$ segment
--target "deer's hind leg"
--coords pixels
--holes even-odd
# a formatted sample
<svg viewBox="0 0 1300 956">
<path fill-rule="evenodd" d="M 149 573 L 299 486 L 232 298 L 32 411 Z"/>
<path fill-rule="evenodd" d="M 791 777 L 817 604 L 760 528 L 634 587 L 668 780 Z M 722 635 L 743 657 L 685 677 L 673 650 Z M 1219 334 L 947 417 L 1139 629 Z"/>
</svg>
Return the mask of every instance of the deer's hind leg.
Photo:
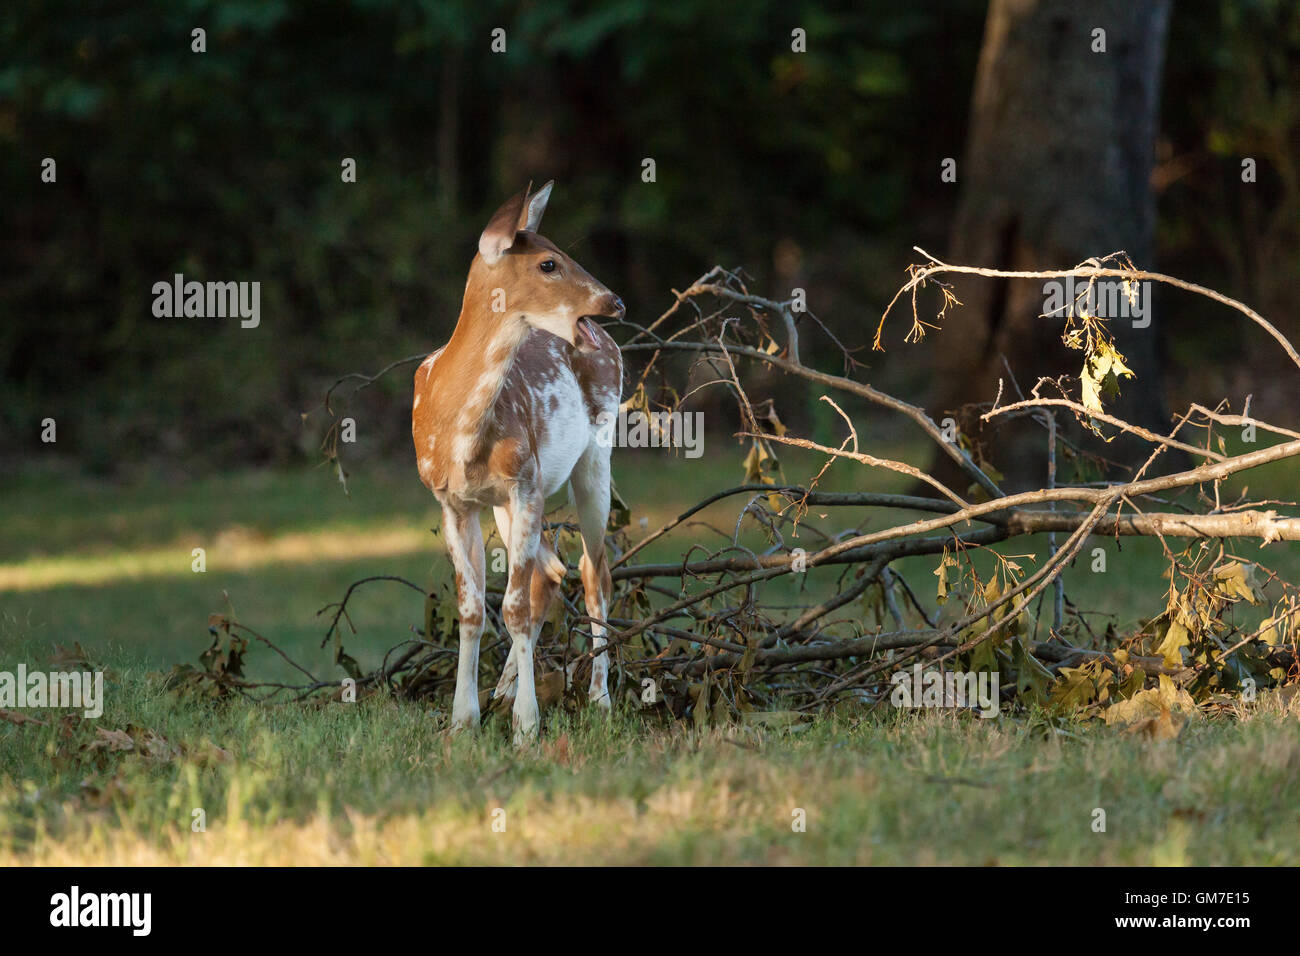
<svg viewBox="0 0 1300 956">
<path fill-rule="evenodd" d="M 484 628 L 484 548 L 478 510 L 458 510 L 443 505 L 443 536 L 454 567 L 457 587 L 460 637 L 457 677 L 452 712 L 452 728 L 457 729 L 477 727 L 480 715 L 477 683 L 480 639 Z"/>
</svg>

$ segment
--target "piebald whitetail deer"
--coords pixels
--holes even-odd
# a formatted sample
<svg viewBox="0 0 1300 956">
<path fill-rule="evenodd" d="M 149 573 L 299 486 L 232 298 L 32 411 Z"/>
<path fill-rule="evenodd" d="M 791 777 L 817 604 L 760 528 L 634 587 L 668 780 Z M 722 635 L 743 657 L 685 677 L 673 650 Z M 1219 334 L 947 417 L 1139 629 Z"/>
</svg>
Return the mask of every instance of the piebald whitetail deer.
<svg viewBox="0 0 1300 956">
<path fill-rule="evenodd" d="M 610 506 L 609 422 L 616 420 L 621 396 L 622 363 L 618 347 L 596 320 L 624 316 L 623 302 L 538 231 L 554 182 L 533 193 L 526 190 L 500 207 L 482 233 L 470 270 L 458 321 L 450 341 L 424 361 L 415 374 L 412 427 L 420 477 L 441 503 L 443 536 L 454 566 L 459 602 L 459 660 L 452 714 L 453 728 L 476 726 L 479 720 L 478 663 L 484 616 L 485 559 L 479 512 L 489 506 L 508 553 L 508 580 L 501 610 L 512 646 L 494 696 L 512 697 L 514 738 L 519 743 L 537 734 L 538 716 L 534 674 L 534 646 L 566 567 L 542 536 L 544 500 L 570 482 L 584 549 L 579 565 L 595 650 L 606 646 L 604 622 L 612 586 L 605 553 L 604 534 Z M 593 657 L 588 699 L 600 706 L 610 707 L 607 652 Z"/>
</svg>

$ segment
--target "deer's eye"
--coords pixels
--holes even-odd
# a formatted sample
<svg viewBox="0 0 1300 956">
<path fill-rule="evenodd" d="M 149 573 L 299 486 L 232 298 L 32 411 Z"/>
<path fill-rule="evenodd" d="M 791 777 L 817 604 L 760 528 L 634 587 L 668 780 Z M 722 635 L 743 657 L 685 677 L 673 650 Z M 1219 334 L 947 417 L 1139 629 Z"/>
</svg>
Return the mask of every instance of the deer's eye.
<svg viewBox="0 0 1300 956">
<path fill-rule="evenodd" d="M 542 272 L 548 274 L 553 272 L 556 267 L 556 262 L 550 258 L 539 263 L 539 267 Z"/>
</svg>

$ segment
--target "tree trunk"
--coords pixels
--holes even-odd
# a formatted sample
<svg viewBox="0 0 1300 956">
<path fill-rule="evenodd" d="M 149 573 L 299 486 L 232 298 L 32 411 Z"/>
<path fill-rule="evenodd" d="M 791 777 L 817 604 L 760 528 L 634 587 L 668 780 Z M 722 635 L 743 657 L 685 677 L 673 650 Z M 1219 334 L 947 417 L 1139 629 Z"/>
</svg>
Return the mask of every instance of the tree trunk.
<svg viewBox="0 0 1300 956">
<path fill-rule="evenodd" d="M 1169 0 L 1119 0 L 1082 4 L 1068 0 L 991 0 L 976 80 L 966 157 L 957 170 L 961 196 L 947 262 L 1021 270 L 1059 269 L 1124 249 L 1138 267 L 1151 267 L 1154 202 L 1150 184 Z M 1004 400 L 1016 396 L 1002 357 L 1026 394 L 1041 376 L 1079 375 L 1084 355 L 1061 344 L 1062 318 L 1039 318 L 1046 311 L 1043 281 L 964 278 L 954 288 L 963 305 L 945 317 L 946 330 L 932 340 L 940 354 L 930 410 L 938 418 L 951 414 L 1006 478 L 1007 489 L 1041 486 L 1045 469 L 1046 431 L 1027 421 L 981 429 L 977 410 L 957 411 L 966 402 L 992 402 L 1002 378 Z M 1148 327 L 1135 329 L 1132 318 L 1114 318 L 1109 325 L 1137 378 L 1124 380 L 1122 396 L 1107 409 L 1153 429 L 1166 428 L 1157 319 L 1147 304 Z M 945 456 L 936 457 L 934 475 L 961 490 L 968 483 Z M 1107 448 L 1107 456 L 1130 462 L 1138 450 L 1118 439 Z M 1104 30 L 1105 52 L 1095 52 L 1097 29 Z"/>
</svg>

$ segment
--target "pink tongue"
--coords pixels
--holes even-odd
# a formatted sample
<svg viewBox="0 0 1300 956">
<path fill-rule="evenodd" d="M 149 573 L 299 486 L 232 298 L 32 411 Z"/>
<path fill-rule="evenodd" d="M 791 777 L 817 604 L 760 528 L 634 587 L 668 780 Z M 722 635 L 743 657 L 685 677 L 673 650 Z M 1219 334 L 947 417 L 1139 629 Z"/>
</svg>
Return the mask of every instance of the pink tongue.
<svg viewBox="0 0 1300 956">
<path fill-rule="evenodd" d="M 581 334 L 586 345 L 592 350 L 599 350 L 599 344 L 594 332 L 590 325 L 590 320 L 584 317 L 578 320 L 577 327 Z"/>
</svg>

